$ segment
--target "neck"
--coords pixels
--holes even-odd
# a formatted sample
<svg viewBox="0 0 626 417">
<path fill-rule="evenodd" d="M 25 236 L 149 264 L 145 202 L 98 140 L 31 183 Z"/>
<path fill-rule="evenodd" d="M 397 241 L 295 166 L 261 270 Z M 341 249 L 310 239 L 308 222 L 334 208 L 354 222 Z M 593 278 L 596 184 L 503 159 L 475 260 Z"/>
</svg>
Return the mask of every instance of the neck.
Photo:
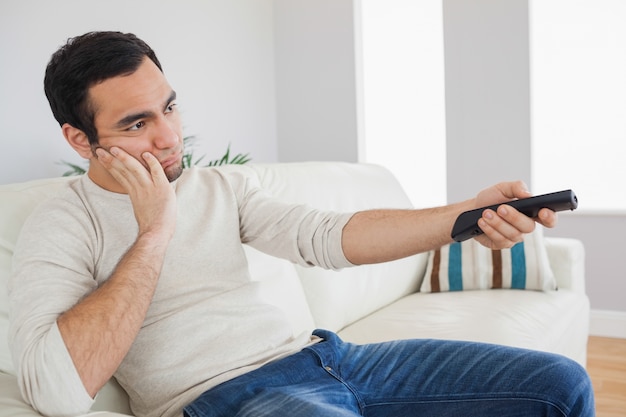
<svg viewBox="0 0 626 417">
<path fill-rule="evenodd" d="M 87 174 L 92 181 L 97 185 L 106 190 L 111 192 L 123 194 L 127 194 L 127 192 L 117 180 L 98 162 L 96 158 L 91 158 Z"/>
</svg>

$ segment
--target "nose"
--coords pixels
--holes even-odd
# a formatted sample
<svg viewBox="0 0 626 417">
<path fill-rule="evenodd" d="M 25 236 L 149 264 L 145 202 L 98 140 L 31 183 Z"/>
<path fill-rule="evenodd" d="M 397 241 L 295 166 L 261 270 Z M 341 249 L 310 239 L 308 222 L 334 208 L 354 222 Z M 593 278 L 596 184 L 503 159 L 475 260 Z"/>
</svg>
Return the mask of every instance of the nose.
<svg viewBox="0 0 626 417">
<path fill-rule="evenodd" d="M 158 149 L 169 149 L 178 145 L 181 140 L 179 133 L 179 129 L 177 122 L 164 117 L 163 117 L 158 120 L 154 134 L 153 140 L 154 146 Z"/>
</svg>

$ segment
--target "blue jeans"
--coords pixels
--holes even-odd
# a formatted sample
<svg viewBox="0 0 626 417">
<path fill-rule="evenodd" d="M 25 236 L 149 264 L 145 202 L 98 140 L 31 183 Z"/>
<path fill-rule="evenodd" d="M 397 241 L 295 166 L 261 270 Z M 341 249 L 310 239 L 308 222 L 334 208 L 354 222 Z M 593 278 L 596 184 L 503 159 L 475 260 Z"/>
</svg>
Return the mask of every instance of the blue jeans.
<svg viewBox="0 0 626 417">
<path fill-rule="evenodd" d="M 594 399 L 590 380 L 583 367 L 559 355 L 479 343 L 426 340 L 407 340 L 365 345 L 357 345 L 343 342 L 332 332 L 317 330 L 316 334 L 325 340 L 292 355 L 210 389 L 185 408 L 185 417 L 271 417 L 398 416 L 462 416 L 467 417 L 594 416 Z"/>
</svg>

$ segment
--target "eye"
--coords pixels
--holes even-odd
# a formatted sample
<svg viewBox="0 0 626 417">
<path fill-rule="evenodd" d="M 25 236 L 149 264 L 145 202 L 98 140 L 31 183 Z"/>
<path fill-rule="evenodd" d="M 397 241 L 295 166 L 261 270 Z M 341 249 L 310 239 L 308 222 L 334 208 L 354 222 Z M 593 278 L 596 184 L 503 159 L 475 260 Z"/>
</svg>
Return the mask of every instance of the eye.
<svg viewBox="0 0 626 417">
<path fill-rule="evenodd" d="M 173 102 L 166 107 L 165 111 L 166 115 L 168 113 L 173 113 L 171 112 L 175 111 L 175 107 L 177 106 L 177 103 Z"/>
<path fill-rule="evenodd" d="M 135 131 L 140 129 L 145 126 L 145 122 L 144 121 L 140 121 L 136 123 L 129 128 L 127 129 L 130 131 Z"/>
</svg>

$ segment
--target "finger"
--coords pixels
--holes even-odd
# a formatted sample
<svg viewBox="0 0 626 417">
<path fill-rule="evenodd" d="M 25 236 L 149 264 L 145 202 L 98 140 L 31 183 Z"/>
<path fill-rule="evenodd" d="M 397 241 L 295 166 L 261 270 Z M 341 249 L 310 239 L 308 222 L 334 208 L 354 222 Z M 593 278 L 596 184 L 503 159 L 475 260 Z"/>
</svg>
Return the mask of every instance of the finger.
<svg viewBox="0 0 626 417">
<path fill-rule="evenodd" d="M 529 218 L 511 207 L 506 205 L 499 206 L 496 212 L 489 210 L 485 210 L 482 217 L 479 221 L 479 226 L 488 238 L 493 241 L 494 245 L 498 247 L 509 247 L 522 240 L 524 234 L 532 232 L 535 226 L 534 220 Z"/>
<path fill-rule="evenodd" d="M 512 247 L 516 242 L 511 240 L 504 236 L 496 229 L 490 226 L 486 223 L 481 225 L 479 220 L 479 224 L 484 233 L 474 238 L 477 240 L 483 245 L 491 249 L 504 249 Z"/>
<path fill-rule="evenodd" d="M 512 187 L 513 191 L 513 196 L 516 198 L 527 198 L 532 196 L 532 194 L 529 190 L 528 187 L 524 181 L 518 181 L 514 182 Z"/>
<path fill-rule="evenodd" d="M 522 234 L 517 229 L 497 215 L 496 213 L 490 210 L 489 212 L 483 213 L 483 217 L 479 220 L 478 224 L 481 229 L 488 238 L 493 241 L 495 246 L 500 248 L 505 247 L 509 247 L 521 239 Z"/>
<path fill-rule="evenodd" d="M 167 178 L 163 169 L 163 168 L 158 160 L 152 153 L 148 152 L 144 152 L 141 156 L 146 163 L 149 171 L 154 182 L 163 180 L 167 181 Z"/>
<path fill-rule="evenodd" d="M 526 198 L 531 196 L 531 194 L 528 190 L 526 184 L 522 181 L 518 181 L 514 182 L 502 182 L 483 190 L 477 195 L 476 202 L 476 208 L 487 206 L 521 198 Z"/>
<path fill-rule="evenodd" d="M 112 147 L 107 151 L 102 148 L 98 148 L 96 152 L 98 159 L 111 175 L 128 191 L 130 187 L 136 187 L 141 183 L 148 179 L 148 170 L 139 161 L 120 148 L 116 147 Z"/>
<path fill-rule="evenodd" d="M 113 156 L 117 160 L 122 164 L 121 166 L 117 165 L 116 167 L 120 168 L 121 171 L 129 171 L 137 175 L 147 172 L 147 167 L 143 166 L 139 160 L 129 154 L 121 148 L 116 147 L 112 147 L 109 151 Z"/>
<path fill-rule="evenodd" d="M 127 183 L 126 176 L 122 175 L 119 171 L 123 169 L 123 164 L 110 152 L 100 147 L 95 150 L 96 155 L 101 165 L 113 176 L 116 181 L 126 188 L 128 184 Z"/>
<path fill-rule="evenodd" d="M 553 211 L 546 208 L 544 208 L 539 211 L 537 221 L 544 226 L 550 228 L 555 227 L 557 223 L 558 219 L 558 215 Z"/>
<path fill-rule="evenodd" d="M 516 181 L 514 182 L 510 182 L 498 184 L 498 188 L 504 197 L 511 199 L 517 198 L 515 199 L 527 198 L 532 196 L 525 182 L 523 181 Z"/>
<path fill-rule="evenodd" d="M 497 214 L 496 219 L 502 219 L 503 223 L 510 225 L 517 232 L 524 233 L 522 234 L 530 233 L 534 230 L 535 226 L 535 220 L 525 215 L 509 205 L 503 204 L 497 208 Z"/>
</svg>

